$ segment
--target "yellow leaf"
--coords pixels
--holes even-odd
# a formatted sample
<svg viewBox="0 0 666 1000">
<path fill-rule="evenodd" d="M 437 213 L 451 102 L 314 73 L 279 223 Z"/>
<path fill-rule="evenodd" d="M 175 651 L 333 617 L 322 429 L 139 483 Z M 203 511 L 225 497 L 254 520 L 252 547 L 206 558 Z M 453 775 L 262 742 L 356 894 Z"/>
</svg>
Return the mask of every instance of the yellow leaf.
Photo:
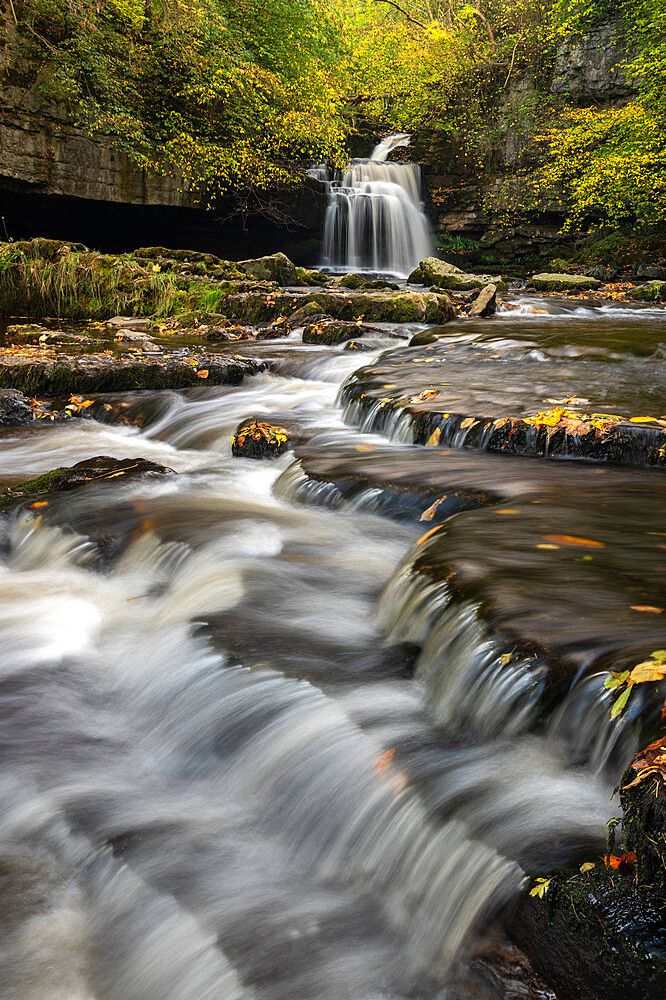
<svg viewBox="0 0 666 1000">
<path fill-rule="evenodd" d="M 655 660 L 645 661 L 640 663 L 632 669 L 629 676 L 629 680 L 633 683 L 642 683 L 652 681 L 661 681 L 666 675 L 666 665 L 659 665 Z"/>
<path fill-rule="evenodd" d="M 429 437 L 426 442 L 426 446 L 438 446 L 441 436 L 441 428 L 436 428 Z"/>
<path fill-rule="evenodd" d="M 586 862 L 580 866 L 580 872 L 584 874 L 589 871 L 595 868 L 595 863 L 590 862 Z"/>
</svg>

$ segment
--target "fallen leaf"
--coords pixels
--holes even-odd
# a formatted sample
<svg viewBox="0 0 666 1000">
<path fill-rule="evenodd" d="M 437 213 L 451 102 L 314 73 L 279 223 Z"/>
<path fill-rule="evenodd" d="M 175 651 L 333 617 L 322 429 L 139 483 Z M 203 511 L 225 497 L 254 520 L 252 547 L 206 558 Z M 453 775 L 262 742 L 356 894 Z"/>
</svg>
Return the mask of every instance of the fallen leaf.
<svg viewBox="0 0 666 1000">
<path fill-rule="evenodd" d="M 580 872 L 584 874 L 596 867 L 595 863 L 590 862 L 586 862 L 580 866 Z"/>
<path fill-rule="evenodd" d="M 639 605 L 637 606 L 630 606 L 630 609 L 639 612 L 657 614 L 663 613 L 663 608 L 653 606 L 645 605 Z"/>
<path fill-rule="evenodd" d="M 429 437 L 426 442 L 426 446 L 437 446 L 441 438 L 441 428 L 436 428 Z"/>
<path fill-rule="evenodd" d="M 208 378 L 209 374 L 209 370 L 205 369 L 204 369 L 197 371 L 197 377 L 203 379 L 204 379 Z"/>
<path fill-rule="evenodd" d="M 389 748 L 376 759 L 374 766 L 374 770 L 377 775 L 381 777 L 381 776 L 385 775 L 389 768 L 395 754 L 395 748 Z"/>
<path fill-rule="evenodd" d="M 598 548 L 605 547 L 605 543 L 594 540 L 576 536 L 555 534 L 557 535 L 545 535 L 543 536 L 546 541 L 559 545 L 570 546 L 574 547 L 579 546 L 593 547 Z"/>
</svg>

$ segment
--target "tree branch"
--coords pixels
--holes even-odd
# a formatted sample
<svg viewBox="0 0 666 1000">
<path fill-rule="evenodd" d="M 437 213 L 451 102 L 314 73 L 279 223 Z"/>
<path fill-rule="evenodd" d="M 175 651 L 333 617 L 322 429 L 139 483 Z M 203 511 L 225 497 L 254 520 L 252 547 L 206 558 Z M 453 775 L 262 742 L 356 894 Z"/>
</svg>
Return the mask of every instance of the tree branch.
<svg viewBox="0 0 666 1000">
<path fill-rule="evenodd" d="M 427 28 L 427 25 L 413 17 L 398 4 L 392 0 L 374 0 L 374 2 L 381 3 L 385 3 L 395 8 L 410 22 L 423 29 Z"/>
</svg>

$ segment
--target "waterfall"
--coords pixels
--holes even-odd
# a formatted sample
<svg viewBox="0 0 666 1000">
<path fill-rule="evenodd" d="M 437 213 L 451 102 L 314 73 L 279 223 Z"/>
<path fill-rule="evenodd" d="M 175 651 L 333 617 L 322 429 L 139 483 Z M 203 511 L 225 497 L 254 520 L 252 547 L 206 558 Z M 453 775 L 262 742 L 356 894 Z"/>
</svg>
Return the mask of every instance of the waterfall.
<svg viewBox="0 0 666 1000">
<path fill-rule="evenodd" d="M 377 145 L 368 159 L 355 159 L 343 170 L 334 171 L 331 177 L 326 167 L 320 166 L 313 168 L 311 175 L 328 183 L 329 198 L 324 227 L 323 267 L 333 271 L 353 271 L 386 273 L 405 278 L 419 261 L 433 252 L 427 219 L 422 211 L 420 167 L 416 164 L 387 162 L 388 155 L 396 147 L 409 145 L 410 135 L 400 134 L 387 137 Z"/>
</svg>

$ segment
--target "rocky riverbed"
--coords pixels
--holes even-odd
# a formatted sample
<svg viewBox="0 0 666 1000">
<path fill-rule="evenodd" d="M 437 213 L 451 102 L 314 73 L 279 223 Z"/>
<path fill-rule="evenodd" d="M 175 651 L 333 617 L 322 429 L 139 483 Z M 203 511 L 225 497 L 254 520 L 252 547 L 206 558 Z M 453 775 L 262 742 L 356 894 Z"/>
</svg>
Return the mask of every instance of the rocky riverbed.
<svg viewBox="0 0 666 1000">
<path fill-rule="evenodd" d="M 305 997 L 329 982 L 331 998 L 373 995 L 473 998 L 620 997 L 631 982 L 635 997 L 653 1000 L 666 983 L 663 888 L 663 784 L 659 748 L 633 756 L 663 733 L 659 661 L 666 601 L 663 464 L 666 439 L 664 311 L 628 289 L 563 282 L 546 294 L 428 258 L 406 284 L 370 275 L 333 276 L 296 267 L 283 256 L 237 261 L 150 247 L 121 258 L 44 240 L 0 247 L 0 298 L 7 316 L 0 331 L 1 508 L 8 616 L 0 622 L 0 642 L 12 669 L 0 686 L 5 739 L 2 897 L 13 961 L 37 978 L 56 966 L 74 997 L 112 997 L 104 967 L 135 969 L 148 953 L 151 998 L 163 967 L 174 981 L 273 998 L 275 988 Z M 617 712 L 614 699 L 644 662 L 657 664 Z M 64 891 L 77 929 L 58 949 Z M 39 920 L 41 956 L 24 952 Z M 622 807 L 609 795 L 621 783 Z"/>
</svg>

